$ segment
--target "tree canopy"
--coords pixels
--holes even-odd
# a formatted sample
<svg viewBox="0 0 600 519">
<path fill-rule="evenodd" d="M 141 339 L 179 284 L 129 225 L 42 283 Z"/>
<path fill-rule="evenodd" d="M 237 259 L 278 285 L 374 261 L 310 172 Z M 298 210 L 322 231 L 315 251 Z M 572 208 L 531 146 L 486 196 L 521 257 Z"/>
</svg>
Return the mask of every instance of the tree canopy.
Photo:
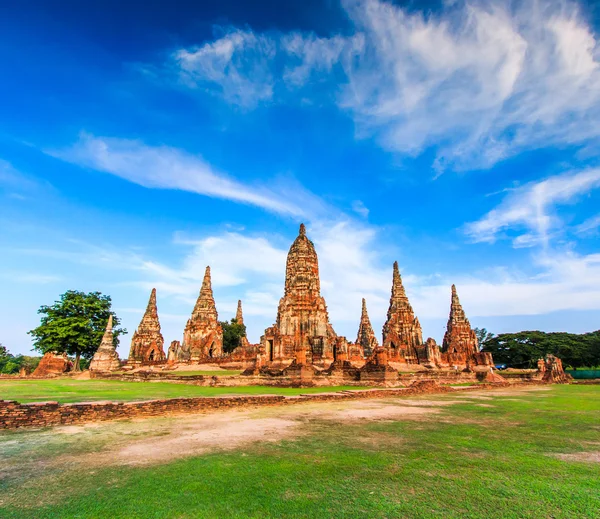
<svg viewBox="0 0 600 519">
<path fill-rule="evenodd" d="M 27 372 L 32 372 L 37 366 L 40 360 L 40 357 L 35 357 L 20 355 L 14 355 L 10 353 L 6 347 L 0 344 L 0 373 L 5 374 L 14 374 L 18 373 L 22 367 L 26 368 Z"/>
<path fill-rule="evenodd" d="M 226 321 L 221 321 L 220 324 L 223 329 L 223 349 L 224 353 L 231 353 L 235 348 L 239 346 L 242 337 L 246 336 L 246 326 L 243 324 L 239 324 L 235 318 L 232 318 L 230 322 Z"/>
<path fill-rule="evenodd" d="M 584 334 L 574 334 L 563 332 L 548 333 L 539 331 L 525 331 L 507 334 L 501 334 L 486 339 L 483 344 L 483 351 L 491 352 L 496 363 L 504 363 L 511 367 L 520 368 L 535 368 L 538 358 L 542 358 L 547 354 L 553 354 L 563 360 L 563 365 L 575 368 L 600 365 L 600 330 Z"/>
<path fill-rule="evenodd" d="M 85 293 L 80 291 L 70 290 L 60 296 L 60 299 L 50 306 L 41 306 L 37 313 L 42 314 L 40 326 L 28 332 L 33 337 L 35 349 L 43 353 L 54 351 L 75 356 L 75 370 L 79 370 L 79 362 L 81 357 L 88 359 L 92 357 L 100 344 L 110 315 L 113 315 L 113 333 L 115 348 L 119 342 L 119 335 L 127 333 L 126 329 L 119 328 L 120 320 L 111 309 L 112 302 L 110 296 L 95 292 Z"/>
</svg>

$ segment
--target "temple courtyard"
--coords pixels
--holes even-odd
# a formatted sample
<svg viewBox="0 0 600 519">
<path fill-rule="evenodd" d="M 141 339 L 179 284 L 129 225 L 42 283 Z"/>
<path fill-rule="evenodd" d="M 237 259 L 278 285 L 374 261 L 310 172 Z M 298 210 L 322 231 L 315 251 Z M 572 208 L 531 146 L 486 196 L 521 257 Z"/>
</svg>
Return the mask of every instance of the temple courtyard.
<svg viewBox="0 0 600 519">
<path fill-rule="evenodd" d="M 124 518 L 270 517 L 551 518 L 596 518 L 600 509 L 600 386 L 570 384 L 466 390 L 399 397 L 299 403 L 294 405 L 255 407 L 160 417 L 100 422 L 37 429 L 27 428 L 0 432 L 0 518 L 42 518 L 101 517 Z M 10 382 L 21 385 L 20 401 L 48 395 L 64 402 L 76 399 L 77 388 L 94 387 L 94 393 L 111 398 L 129 384 L 125 399 L 136 400 L 136 383 L 93 381 Z M 245 388 L 212 388 L 162 383 L 138 383 L 148 391 L 161 391 L 163 385 L 180 392 L 224 389 L 238 393 Z M 309 389 L 267 388 L 301 393 Z M 312 388 L 319 391 L 343 388 Z"/>
</svg>

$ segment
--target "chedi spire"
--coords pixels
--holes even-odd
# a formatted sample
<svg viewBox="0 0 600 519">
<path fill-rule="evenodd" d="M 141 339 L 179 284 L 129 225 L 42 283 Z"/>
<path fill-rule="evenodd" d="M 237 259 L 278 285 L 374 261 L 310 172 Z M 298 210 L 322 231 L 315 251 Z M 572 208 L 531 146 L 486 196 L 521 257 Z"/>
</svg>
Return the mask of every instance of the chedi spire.
<svg viewBox="0 0 600 519">
<path fill-rule="evenodd" d="M 109 317 L 101 343 L 94 355 L 89 367 L 90 371 L 102 372 L 118 370 L 121 366 L 119 358 L 114 345 L 113 328 L 113 317 L 111 313 Z"/>
<path fill-rule="evenodd" d="M 393 278 L 389 309 L 387 315 L 387 320 L 383 328 L 383 345 L 388 352 L 390 360 L 404 360 L 409 363 L 418 363 L 416 348 L 422 345 L 422 332 L 420 324 L 407 297 L 398 268 L 398 263 L 394 261 L 393 270 Z"/>
<path fill-rule="evenodd" d="M 156 289 L 153 288 L 144 314 L 137 329 L 133 334 L 128 362 L 132 364 L 138 364 L 157 361 L 162 361 L 166 359 L 164 351 L 164 339 L 161 332 L 156 299 Z"/>
<path fill-rule="evenodd" d="M 186 325 L 181 351 L 181 360 L 190 360 L 194 362 L 211 358 L 222 356 L 223 336 L 223 330 L 218 321 L 218 315 L 212 288 L 210 266 L 207 266 L 205 272 L 200 292 L 191 316 Z"/>
<path fill-rule="evenodd" d="M 367 310 L 366 301 L 363 297 L 362 302 L 362 309 L 361 318 L 357 335 L 356 343 L 363 347 L 364 357 L 369 357 L 374 349 L 379 346 L 379 344 L 371 324 Z"/>
<path fill-rule="evenodd" d="M 451 294 L 451 305 L 449 317 L 447 325 L 447 330 L 444 336 L 442 347 L 442 351 L 454 354 L 460 354 L 469 356 L 479 352 L 477 337 L 471 328 L 470 323 L 466 316 L 459 299 L 455 285 L 452 285 Z"/>
<path fill-rule="evenodd" d="M 244 324 L 242 306 L 242 301 L 240 300 L 238 300 L 238 302 L 236 314 L 236 322 L 239 324 Z"/>
</svg>

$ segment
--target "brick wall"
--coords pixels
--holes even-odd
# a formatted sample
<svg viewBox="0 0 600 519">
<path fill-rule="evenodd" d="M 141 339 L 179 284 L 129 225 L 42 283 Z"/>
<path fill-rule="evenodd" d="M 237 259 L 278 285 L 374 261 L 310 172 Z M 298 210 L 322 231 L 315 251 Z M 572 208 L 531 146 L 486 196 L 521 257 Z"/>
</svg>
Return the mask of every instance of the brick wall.
<svg viewBox="0 0 600 519">
<path fill-rule="evenodd" d="M 454 391 L 451 387 L 440 386 L 433 381 L 415 383 L 409 388 L 357 390 L 332 393 L 322 393 L 293 396 L 272 395 L 199 397 L 195 398 L 180 398 L 134 402 L 99 402 L 60 404 L 56 402 L 46 402 L 23 404 L 14 401 L 0 400 L 0 429 L 12 429 L 24 427 L 41 427 L 140 417 L 164 416 L 176 414 L 191 413 L 224 409 L 272 405 L 287 405 L 301 402 L 343 400 L 366 398 L 375 398 L 426 393 L 440 393 Z"/>
</svg>

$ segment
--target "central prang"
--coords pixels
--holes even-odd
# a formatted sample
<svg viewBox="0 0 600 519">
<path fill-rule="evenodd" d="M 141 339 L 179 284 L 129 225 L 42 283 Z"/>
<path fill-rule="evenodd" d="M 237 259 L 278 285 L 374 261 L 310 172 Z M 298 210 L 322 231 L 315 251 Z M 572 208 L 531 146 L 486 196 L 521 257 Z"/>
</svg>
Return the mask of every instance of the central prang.
<svg viewBox="0 0 600 519">
<path fill-rule="evenodd" d="M 290 248 L 287 258 L 284 296 L 279 303 L 276 323 L 265 331 L 261 341 L 267 360 L 275 363 L 286 364 L 300 356 L 310 362 L 318 364 L 326 360 L 335 360 L 337 335 L 330 324 L 325 300 L 321 297 L 320 290 L 318 259 L 313 243 L 307 238 L 305 225 L 301 223 L 298 236 Z"/>
</svg>

